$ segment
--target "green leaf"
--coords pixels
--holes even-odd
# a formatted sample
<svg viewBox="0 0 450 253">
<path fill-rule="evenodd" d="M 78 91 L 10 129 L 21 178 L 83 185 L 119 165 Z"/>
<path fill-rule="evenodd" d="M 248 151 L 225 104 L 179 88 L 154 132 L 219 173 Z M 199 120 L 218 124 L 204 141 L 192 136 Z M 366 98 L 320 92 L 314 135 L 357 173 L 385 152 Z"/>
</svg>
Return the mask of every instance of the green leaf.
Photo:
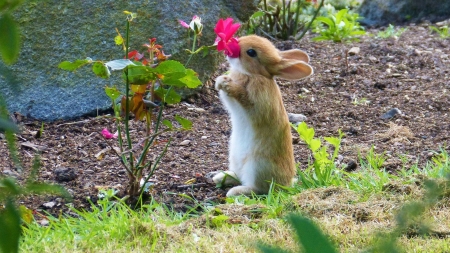
<svg viewBox="0 0 450 253">
<path fill-rule="evenodd" d="M 334 247 L 330 241 L 314 223 L 308 219 L 297 215 L 289 215 L 287 219 L 296 232 L 297 238 L 300 243 L 303 247 L 305 253 L 318 253 L 316 252 L 325 253 L 336 253 L 337 251 Z"/>
<path fill-rule="evenodd" d="M 115 87 L 107 87 L 109 86 L 105 87 L 105 92 L 106 94 L 110 99 L 115 101 L 120 95 L 120 91 Z"/>
<path fill-rule="evenodd" d="M 107 66 L 104 64 L 100 62 L 95 62 L 93 65 L 92 69 L 95 74 L 99 77 L 106 79 L 110 77 L 110 72 Z"/>
<path fill-rule="evenodd" d="M 321 146 L 321 142 L 320 139 L 312 139 L 310 142 L 309 146 L 312 151 L 313 152 L 317 151 L 320 147 Z"/>
<path fill-rule="evenodd" d="M 329 29 L 335 29 L 335 24 L 333 20 L 329 18 L 325 17 L 318 17 L 317 16 L 316 21 L 324 23 L 327 25 L 328 25 Z"/>
<path fill-rule="evenodd" d="M 17 59 L 19 55 L 20 49 L 20 34 L 19 27 L 12 15 L 8 13 L 3 13 L 5 14 L 0 14 L 0 54 L 3 60 L 6 64 L 10 64 L 14 63 Z"/>
<path fill-rule="evenodd" d="M 153 68 L 146 66 L 129 65 L 127 69 L 128 69 L 128 76 L 130 83 L 134 84 L 139 85 L 147 84 L 156 79 L 155 73 Z"/>
<path fill-rule="evenodd" d="M 163 75 L 168 75 L 172 73 L 179 72 L 185 73 L 186 69 L 184 66 L 184 65 L 177 61 L 172 60 L 168 60 L 161 63 L 154 69 L 156 73 Z"/>
<path fill-rule="evenodd" d="M 349 9 L 341 9 L 336 15 L 336 24 L 338 24 L 342 21 L 343 21 L 344 16 L 347 14 L 348 10 Z M 347 20 L 346 24 L 348 22 Z"/>
<path fill-rule="evenodd" d="M 195 71 L 191 69 L 187 69 L 186 71 L 186 75 L 183 77 L 179 79 L 182 83 L 183 83 L 189 88 L 195 88 L 201 85 L 201 81 L 198 79 L 198 75 Z"/>
<path fill-rule="evenodd" d="M 252 15 L 250 18 L 251 19 L 253 19 L 264 16 L 264 12 L 262 11 L 258 11 L 253 14 Z"/>
<path fill-rule="evenodd" d="M 183 82 L 182 77 L 183 79 L 186 75 L 185 71 L 183 72 L 178 72 L 168 73 L 168 74 L 163 76 L 162 78 L 162 82 L 167 85 L 169 85 L 182 88 L 183 87 L 184 87 L 187 85 Z"/>
<path fill-rule="evenodd" d="M 181 101 L 181 97 L 177 92 L 172 89 L 164 89 L 164 88 L 160 86 L 159 88 L 155 90 L 155 94 L 159 96 L 159 97 L 163 99 L 163 103 L 164 102 L 168 104 L 175 104 L 180 102 Z"/>
<path fill-rule="evenodd" d="M 325 140 L 336 148 L 340 146 L 340 139 L 335 137 L 324 137 Z"/>
<path fill-rule="evenodd" d="M 162 121 L 162 124 L 166 126 L 171 130 L 173 129 L 173 124 L 168 120 L 166 119 Z"/>
<path fill-rule="evenodd" d="M 118 35 L 114 38 L 114 40 L 116 45 L 122 45 L 123 44 L 123 40 L 122 36 Z"/>
<path fill-rule="evenodd" d="M 74 61 L 76 62 L 65 61 L 61 62 L 58 66 L 58 68 L 65 70 L 72 71 L 74 71 L 82 66 L 92 62 L 92 60 L 88 58 L 89 59 L 79 60 Z"/>
<path fill-rule="evenodd" d="M 313 140 L 315 132 L 313 128 L 308 128 L 305 122 L 302 122 L 298 125 L 297 130 L 298 134 L 299 133 L 301 139 L 304 141 L 308 144 Z"/>
<path fill-rule="evenodd" d="M 21 230 L 20 225 L 20 212 L 16 208 L 11 200 L 7 200 L 5 207 L 0 213 L 0 251 L 10 253 L 18 252 L 19 248 L 19 242 Z"/>
<path fill-rule="evenodd" d="M 188 130 L 190 130 L 192 127 L 192 122 L 189 120 L 182 117 L 178 115 L 175 115 L 175 118 L 177 122 L 181 124 L 183 129 Z"/>
</svg>

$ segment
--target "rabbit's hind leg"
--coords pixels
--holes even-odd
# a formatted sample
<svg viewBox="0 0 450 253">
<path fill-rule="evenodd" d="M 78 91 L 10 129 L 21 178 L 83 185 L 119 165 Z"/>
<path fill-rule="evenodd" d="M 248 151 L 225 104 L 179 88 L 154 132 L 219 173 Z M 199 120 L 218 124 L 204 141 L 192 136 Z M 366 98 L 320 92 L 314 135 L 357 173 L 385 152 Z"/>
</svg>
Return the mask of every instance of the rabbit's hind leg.
<svg viewBox="0 0 450 253">
<path fill-rule="evenodd" d="M 257 194 L 261 193 L 255 188 L 250 186 L 239 185 L 241 186 L 236 186 L 232 188 L 227 192 L 226 196 L 229 197 L 243 195 L 250 196 L 253 194 Z"/>
</svg>

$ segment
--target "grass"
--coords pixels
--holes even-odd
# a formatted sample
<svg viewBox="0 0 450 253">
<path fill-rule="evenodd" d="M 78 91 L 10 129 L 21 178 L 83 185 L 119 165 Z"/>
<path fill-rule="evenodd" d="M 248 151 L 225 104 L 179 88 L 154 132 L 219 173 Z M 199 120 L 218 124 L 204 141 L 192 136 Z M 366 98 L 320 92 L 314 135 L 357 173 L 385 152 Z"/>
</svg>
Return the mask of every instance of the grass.
<svg viewBox="0 0 450 253">
<path fill-rule="evenodd" d="M 384 154 L 376 154 L 372 148 L 364 155 L 360 155 L 360 169 L 354 172 L 336 173 L 336 178 L 340 179 L 341 185 L 306 189 L 299 187 L 279 192 L 272 189 L 268 196 L 240 197 L 229 199 L 227 204 L 202 207 L 205 211 L 200 214 L 185 214 L 175 213 L 166 207 L 157 203 L 152 203 L 134 211 L 119 201 L 111 201 L 107 200 L 111 193 L 89 212 L 73 210 L 74 215 L 70 217 L 49 218 L 49 226 L 43 227 L 34 222 L 24 227 L 24 234 L 20 247 L 23 252 L 259 252 L 256 245 L 261 242 L 297 252 L 299 248 L 294 238 L 290 227 L 284 219 L 288 213 L 299 213 L 316 223 L 338 248 L 340 252 L 361 252 L 388 238 L 396 238 L 389 234 L 396 226 L 397 214 L 404 203 L 422 199 L 425 194 L 424 187 L 425 178 L 442 178 L 450 172 L 450 162 L 447 151 L 443 150 L 436 152 L 430 162 L 420 169 L 417 165 L 410 167 L 405 166 L 395 176 L 383 170 Z M 450 239 L 440 237 L 432 233 L 425 235 L 403 233 L 395 243 L 402 246 L 402 252 L 444 252 L 449 250 Z M 415 220 L 425 221 L 435 232 L 448 232 L 450 225 L 450 206 L 448 202 L 450 195 L 448 190 L 441 200 L 434 204 Z"/>
</svg>

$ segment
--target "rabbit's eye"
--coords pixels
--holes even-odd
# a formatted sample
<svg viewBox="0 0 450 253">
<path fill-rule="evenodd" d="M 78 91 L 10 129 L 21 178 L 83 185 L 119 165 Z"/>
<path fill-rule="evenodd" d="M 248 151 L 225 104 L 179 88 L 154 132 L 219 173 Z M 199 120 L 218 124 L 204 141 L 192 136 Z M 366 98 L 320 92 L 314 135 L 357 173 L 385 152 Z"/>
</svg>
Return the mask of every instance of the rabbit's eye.
<svg viewBox="0 0 450 253">
<path fill-rule="evenodd" d="M 257 52 L 253 49 L 250 49 L 245 52 L 251 57 L 256 57 L 257 56 Z"/>
</svg>

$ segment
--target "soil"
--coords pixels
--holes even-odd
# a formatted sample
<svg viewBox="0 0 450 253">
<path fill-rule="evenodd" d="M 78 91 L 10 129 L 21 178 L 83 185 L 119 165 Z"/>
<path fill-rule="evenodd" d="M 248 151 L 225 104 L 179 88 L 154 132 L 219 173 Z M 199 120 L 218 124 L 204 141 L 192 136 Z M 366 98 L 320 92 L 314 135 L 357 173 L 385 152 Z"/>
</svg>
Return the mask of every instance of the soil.
<svg viewBox="0 0 450 253">
<path fill-rule="evenodd" d="M 351 169 L 360 169 L 359 155 L 364 155 L 372 146 L 375 152 L 386 156 L 385 168 L 393 173 L 402 168 L 408 168 L 415 164 L 424 165 L 443 149 L 449 151 L 450 125 L 450 39 L 440 39 L 438 35 L 431 34 L 426 24 L 417 25 L 411 24 L 399 38 L 380 39 L 373 36 L 366 36 L 356 43 L 312 42 L 308 36 L 299 42 L 288 41 L 276 42 L 277 47 L 283 50 L 299 48 L 308 52 L 316 74 L 304 80 L 290 82 L 277 80 L 283 95 L 285 106 L 289 113 L 299 113 L 307 116 L 306 123 L 314 128 L 317 137 L 338 136 L 338 129 L 344 133 L 339 162 L 344 167 L 350 164 Z M 19 151 L 24 170 L 20 174 L 9 157 L 4 138 L 0 140 L 0 175 L 13 176 L 23 183 L 29 173 L 34 155 L 39 151 L 42 165 L 37 177 L 39 181 L 63 185 L 73 197 L 72 204 L 76 209 L 90 208 L 89 197 L 94 203 L 97 199 L 100 189 L 117 189 L 119 198 L 124 196 L 128 180 L 125 170 L 111 147 L 117 147 L 117 140 L 105 140 L 100 133 L 103 127 L 115 132 L 115 125 L 112 117 L 87 117 L 70 121 L 60 121 L 44 124 L 44 131 L 40 139 L 35 136 L 42 123 L 13 113 L 22 130 L 17 136 Z M 212 85 L 217 74 L 211 78 L 197 95 L 177 105 L 165 108 L 163 118 L 173 120 L 176 114 L 193 121 L 193 130 L 169 133 L 159 136 L 159 144 L 151 149 L 148 160 L 156 160 L 167 140 L 172 137 L 172 142 L 154 175 L 150 181 L 153 185 L 151 193 L 157 201 L 168 204 L 176 210 L 182 211 L 198 202 L 222 203 L 227 190 L 216 188 L 208 178 L 211 172 L 227 169 L 228 139 L 231 131 L 229 118 Z M 39 196 L 34 195 L 21 198 L 20 203 L 34 210 L 45 211 L 55 214 L 67 210 L 66 201 L 60 197 L 51 195 Z M 293 138 L 296 161 L 301 169 L 306 169 L 311 154 L 293 130 Z M 142 122 L 130 121 L 135 140 L 140 140 L 145 128 Z M 358 47 L 361 52 L 354 54 L 348 51 L 353 47 Z M 391 110 L 397 111 L 390 117 L 382 117 Z M 368 29 L 369 34 L 377 34 L 378 29 Z M 227 66 L 225 62 L 218 73 L 226 71 Z"/>
</svg>

